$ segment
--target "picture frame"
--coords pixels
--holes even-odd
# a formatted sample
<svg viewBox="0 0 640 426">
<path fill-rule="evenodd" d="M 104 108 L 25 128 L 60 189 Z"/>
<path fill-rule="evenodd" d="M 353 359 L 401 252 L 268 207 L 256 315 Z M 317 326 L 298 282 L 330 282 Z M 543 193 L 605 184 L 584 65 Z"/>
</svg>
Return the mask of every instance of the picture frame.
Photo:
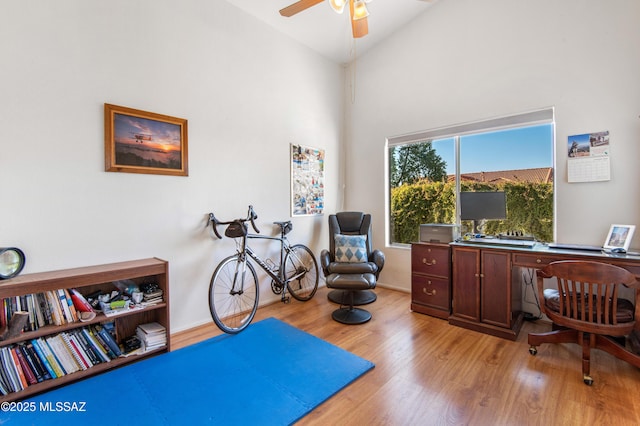
<svg viewBox="0 0 640 426">
<path fill-rule="evenodd" d="M 630 225 L 612 224 L 605 240 L 603 247 L 604 251 L 621 250 L 626 252 L 629 248 L 635 229 L 635 225 Z"/>
<path fill-rule="evenodd" d="M 181 176 L 188 176 L 188 132 L 186 119 L 105 103 L 104 108 L 105 132 L 105 171 L 112 172 L 138 173 Z"/>
<path fill-rule="evenodd" d="M 292 217 L 299 216 L 312 216 L 323 215 L 324 205 L 324 181 L 325 151 L 321 149 L 294 144 L 290 144 L 291 184 L 291 213 Z"/>
</svg>

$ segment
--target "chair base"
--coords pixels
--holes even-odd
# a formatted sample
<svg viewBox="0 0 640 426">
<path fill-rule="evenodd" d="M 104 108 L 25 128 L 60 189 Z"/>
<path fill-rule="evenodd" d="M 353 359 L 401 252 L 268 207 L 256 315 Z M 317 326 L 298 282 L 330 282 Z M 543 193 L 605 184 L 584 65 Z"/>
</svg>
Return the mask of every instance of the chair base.
<svg viewBox="0 0 640 426">
<path fill-rule="evenodd" d="M 574 343 L 582 346 L 582 366 L 583 380 L 585 384 L 591 386 L 593 383 L 593 379 L 590 373 L 591 356 L 590 351 L 593 348 L 601 350 L 636 367 L 640 368 L 640 355 L 626 349 L 623 340 L 623 344 L 620 343 L 620 337 L 608 336 L 601 335 L 583 332 L 577 330 L 559 327 L 554 322 L 553 326 L 554 330 L 546 333 L 531 333 L 528 335 L 529 351 L 531 355 L 537 355 L 537 346 L 547 343 Z"/>
<path fill-rule="evenodd" d="M 334 320 L 343 324 L 354 325 L 365 323 L 369 321 L 372 317 L 371 313 L 363 309 L 357 308 L 351 308 L 347 307 L 345 308 L 341 308 L 336 310 L 332 313 L 332 317 Z"/>
<path fill-rule="evenodd" d="M 355 291 L 353 295 L 353 306 L 359 306 L 364 305 L 372 303 L 377 300 L 377 295 L 373 291 L 367 290 L 362 290 L 360 291 Z M 351 303 L 351 291 L 347 290 L 333 290 L 328 293 L 327 299 L 333 302 L 342 305 L 347 305 Z"/>
</svg>

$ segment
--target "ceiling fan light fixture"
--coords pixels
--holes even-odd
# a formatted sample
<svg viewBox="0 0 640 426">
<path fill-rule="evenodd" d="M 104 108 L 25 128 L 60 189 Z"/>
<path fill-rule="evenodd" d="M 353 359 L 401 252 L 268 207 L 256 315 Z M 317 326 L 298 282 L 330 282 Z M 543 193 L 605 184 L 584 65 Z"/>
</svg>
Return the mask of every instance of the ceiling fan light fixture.
<svg viewBox="0 0 640 426">
<path fill-rule="evenodd" d="M 369 16 L 369 13 L 364 0 L 356 0 L 353 5 L 354 9 L 354 14 L 353 19 L 357 20 L 365 18 Z"/>
<path fill-rule="evenodd" d="M 333 10 L 339 14 L 342 14 L 346 5 L 348 1 L 349 0 L 328 0 L 329 3 Z"/>
</svg>

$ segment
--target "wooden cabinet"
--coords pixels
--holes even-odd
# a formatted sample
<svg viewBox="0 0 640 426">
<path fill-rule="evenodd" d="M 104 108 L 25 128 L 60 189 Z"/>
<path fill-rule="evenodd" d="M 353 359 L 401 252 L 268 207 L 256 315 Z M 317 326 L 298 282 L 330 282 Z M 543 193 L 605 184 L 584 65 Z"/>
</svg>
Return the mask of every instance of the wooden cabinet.
<svg viewBox="0 0 640 426">
<path fill-rule="evenodd" d="M 452 315 L 448 318 L 451 324 L 509 339 L 515 340 L 522 325 L 523 315 L 521 309 L 521 302 L 522 294 L 520 282 L 512 279 L 511 252 L 505 251 L 454 245 L 452 254 L 453 258 L 452 285 Z"/>
<path fill-rule="evenodd" d="M 116 289 L 113 282 L 121 280 L 131 280 L 137 284 L 153 282 L 163 291 L 163 301 L 140 309 L 132 309 L 114 316 L 108 317 L 101 313 L 88 322 L 69 322 L 59 326 L 51 325 L 40 327 L 36 330 L 23 332 L 16 337 L 0 341 L 0 348 L 11 348 L 22 342 L 28 342 L 34 339 L 56 335 L 62 332 L 71 332 L 89 326 L 113 321 L 116 337 L 120 343 L 125 338 L 136 334 L 136 329 L 139 324 L 154 322 L 161 324 L 166 330 L 166 346 L 137 355 L 112 359 L 108 362 L 103 362 L 58 378 L 46 380 L 28 386 L 23 390 L 0 397 L 0 401 L 9 401 L 22 399 L 28 396 L 120 366 L 149 356 L 168 351 L 170 346 L 168 262 L 158 259 L 148 259 L 40 273 L 22 275 L 3 282 L 0 286 L 0 300 L 57 290 L 74 288 L 84 295 L 98 291 L 109 292 Z"/>
<path fill-rule="evenodd" d="M 448 244 L 422 243 L 414 243 L 411 248 L 412 282 L 412 294 L 411 309 L 416 312 L 422 313 L 445 319 L 449 317 L 451 310 L 451 250 Z"/>
</svg>

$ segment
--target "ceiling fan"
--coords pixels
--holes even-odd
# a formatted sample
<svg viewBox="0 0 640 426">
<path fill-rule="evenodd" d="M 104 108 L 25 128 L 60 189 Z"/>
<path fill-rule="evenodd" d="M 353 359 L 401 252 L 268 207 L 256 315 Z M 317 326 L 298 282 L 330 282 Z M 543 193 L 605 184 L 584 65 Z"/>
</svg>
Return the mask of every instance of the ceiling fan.
<svg viewBox="0 0 640 426">
<path fill-rule="evenodd" d="M 367 17 L 369 13 L 366 7 L 366 4 L 372 0 L 327 0 L 333 9 L 338 13 L 342 13 L 348 2 L 350 13 L 353 38 L 359 38 L 368 34 L 368 26 Z M 300 0 L 280 10 L 280 14 L 285 17 L 290 17 L 320 3 L 325 0 Z"/>
</svg>

